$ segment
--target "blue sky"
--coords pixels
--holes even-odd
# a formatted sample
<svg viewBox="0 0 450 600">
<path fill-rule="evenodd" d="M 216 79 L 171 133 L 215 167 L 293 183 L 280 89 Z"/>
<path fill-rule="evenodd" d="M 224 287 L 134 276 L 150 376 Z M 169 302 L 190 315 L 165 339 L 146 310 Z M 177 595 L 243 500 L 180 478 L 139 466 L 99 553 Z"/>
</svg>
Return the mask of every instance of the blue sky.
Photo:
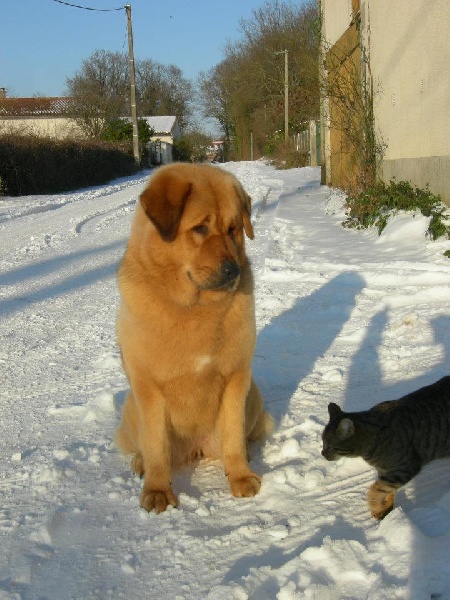
<svg viewBox="0 0 450 600">
<path fill-rule="evenodd" d="M 1 0 L 0 27 L 0 87 L 6 87 L 10 96 L 30 97 L 35 95 L 56 96 L 65 94 L 67 76 L 71 77 L 80 69 L 82 61 L 99 49 L 111 51 L 128 52 L 125 10 L 114 12 L 95 12 L 66 6 L 52 0 Z M 195 80 L 200 71 L 206 71 L 224 59 L 223 50 L 227 40 L 237 40 L 240 35 L 238 25 L 241 18 L 251 19 L 253 10 L 262 6 L 265 0 L 131 0 L 135 59 L 150 59 L 163 64 L 174 64 L 180 68 L 186 78 Z M 71 3 L 101 9 L 117 8 L 126 4 L 125 0 L 66 0 Z"/>
</svg>

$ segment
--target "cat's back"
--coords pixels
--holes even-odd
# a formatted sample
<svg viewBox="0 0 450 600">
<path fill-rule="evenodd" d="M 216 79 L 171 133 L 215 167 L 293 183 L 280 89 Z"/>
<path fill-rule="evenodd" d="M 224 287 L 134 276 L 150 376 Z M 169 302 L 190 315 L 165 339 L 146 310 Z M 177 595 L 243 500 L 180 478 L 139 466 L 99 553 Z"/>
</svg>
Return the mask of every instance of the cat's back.
<svg viewBox="0 0 450 600">
<path fill-rule="evenodd" d="M 406 406 L 423 413 L 439 414 L 450 420 L 450 376 L 446 376 L 433 384 L 423 387 L 401 398 L 399 402 Z"/>
<path fill-rule="evenodd" d="M 450 376 L 446 376 L 431 385 L 425 386 L 396 400 L 384 401 L 374 406 L 368 412 L 380 416 L 385 415 L 393 418 L 396 413 L 417 412 L 417 414 L 436 411 L 450 418 Z"/>
<path fill-rule="evenodd" d="M 373 407 L 371 412 L 383 421 L 389 420 L 392 433 L 402 439 L 405 444 L 408 440 L 415 452 L 426 462 L 436 459 L 450 456 L 450 376 L 447 376 L 432 384 L 421 388 L 397 400 L 383 402 Z"/>
</svg>

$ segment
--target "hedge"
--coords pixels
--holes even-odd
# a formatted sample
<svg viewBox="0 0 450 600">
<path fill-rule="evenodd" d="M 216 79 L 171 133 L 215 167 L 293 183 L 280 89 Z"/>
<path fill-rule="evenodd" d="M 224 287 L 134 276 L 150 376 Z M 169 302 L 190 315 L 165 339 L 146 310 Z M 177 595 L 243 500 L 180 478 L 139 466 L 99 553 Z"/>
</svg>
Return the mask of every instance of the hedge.
<svg viewBox="0 0 450 600">
<path fill-rule="evenodd" d="M 105 183 L 115 178 L 134 174 L 139 170 L 126 145 L 87 141 L 55 140 L 33 136 L 12 135 L 0 135 L 0 194 L 14 196 L 57 193 Z"/>
</svg>

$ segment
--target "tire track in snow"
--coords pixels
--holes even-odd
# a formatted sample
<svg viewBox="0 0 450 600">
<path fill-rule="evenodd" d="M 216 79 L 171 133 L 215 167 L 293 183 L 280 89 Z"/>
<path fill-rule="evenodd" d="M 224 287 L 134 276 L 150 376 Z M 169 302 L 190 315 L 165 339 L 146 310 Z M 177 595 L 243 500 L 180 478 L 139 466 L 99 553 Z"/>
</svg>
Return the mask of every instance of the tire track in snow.
<svg viewBox="0 0 450 600">
<path fill-rule="evenodd" d="M 133 198 L 113 208 L 105 208 L 96 212 L 93 214 L 88 216 L 79 222 L 74 228 L 74 230 L 77 235 L 94 233 L 100 229 L 110 226 L 113 221 L 124 216 L 124 215 L 132 210 L 136 204 L 136 198 Z"/>
<path fill-rule="evenodd" d="M 27 208 L 19 207 L 20 212 L 12 218 L 0 223 L 0 233 L 2 240 L 2 246 L 5 256 L 9 256 L 9 260 L 15 255 L 14 260 L 22 263 L 24 254 L 34 258 L 51 247 L 58 247 L 66 244 L 69 238 L 80 235 L 83 225 L 105 213 L 118 211 L 117 217 L 123 216 L 119 209 L 126 211 L 137 200 L 141 188 L 146 182 L 148 173 L 137 176 L 132 182 L 128 181 L 110 186 L 67 195 L 71 200 L 64 200 L 65 195 L 58 195 L 33 198 L 27 202 Z M 17 221 L 20 220 L 21 236 L 17 236 Z M 50 205 L 51 219 L 45 207 Z M 44 201 L 51 204 L 39 204 Z M 33 206 L 33 202 L 37 202 L 38 206 Z M 80 222 L 80 215 L 84 216 Z"/>
</svg>

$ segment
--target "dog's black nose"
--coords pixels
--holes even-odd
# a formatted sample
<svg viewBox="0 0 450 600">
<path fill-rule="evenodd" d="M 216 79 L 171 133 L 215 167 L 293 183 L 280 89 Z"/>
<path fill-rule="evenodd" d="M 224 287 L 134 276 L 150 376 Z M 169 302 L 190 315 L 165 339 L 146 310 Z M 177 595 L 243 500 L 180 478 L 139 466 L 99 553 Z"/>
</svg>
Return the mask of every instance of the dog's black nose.
<svg viewBox="0 0 450 600">
<path fill-rule="evenodd" d="M 222 263 L 221 270 L 221 277 L 224 282 L 230 283 L 236 280 L 240 273 L 240 269 L 239 265 L 235 262 L 230 260 L 227 260 Z"/>
</svg>

